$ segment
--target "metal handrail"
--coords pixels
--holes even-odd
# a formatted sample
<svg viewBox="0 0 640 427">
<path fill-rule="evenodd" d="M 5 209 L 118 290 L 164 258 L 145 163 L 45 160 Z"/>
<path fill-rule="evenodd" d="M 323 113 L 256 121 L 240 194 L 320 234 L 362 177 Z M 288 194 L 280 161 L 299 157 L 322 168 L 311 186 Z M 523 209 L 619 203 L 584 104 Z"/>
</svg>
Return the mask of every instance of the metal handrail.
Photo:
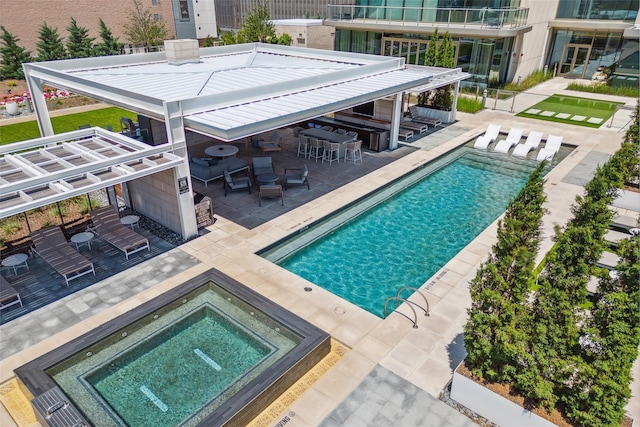
<svg viewBox="0 0 640 427">
<path fill-rule="evenodd" d="M 515 28 L 527 24 L 529 8 L 520 7 L 516 8 L 441 8 L 410 6 L 369 6 L 349 4 L 328 4 L 327 9 L 327 20 L 334 21 L 365 19 L 380 22 L 395 23 L 399 22 L 411 24 L 430 23 L 434 24 L 439 23 L 450 25 L 474 26 L 499 28 L 506 27 Z"/>
<path fill-rule="evenodd" d="M 417 293 L 423 297 L 426 307 L 426 309 L 416 303 L 414 303 L 410 301 L 407 301 L 412 304 L 413 304 L 421 309 L 425 312 L 425 316 L 428 317 L 430 316 L 429 309 L 430 311 L 430 307 L 427 299 L 420 289 L 413 287 L 408 286 L 404 286 L 399 289 L 396 296 L 401 297 L 402 290 L 410 290 Z"/>
<path fill-rule="evenodd" d="M 417 323 L 417 314 L 412 305 L 416 304 L 412 302 L 398 296 L 394 296 L 387 298 L 384 305 L 383 318 L 387 318 L 387 305 L 390 300 L 396 300 L 396 308 L 392 311 L 401 315 L 409 320 L 413 323 L 413 327 L 414 329 L 418 328 Z M 410 318 L 402 312 L 396 311 L 398 306 L 397 303 L 398 300 L 409 303 L 408 305 L 411 309 L 414 315 L 414 319 Z"/>
</svg>

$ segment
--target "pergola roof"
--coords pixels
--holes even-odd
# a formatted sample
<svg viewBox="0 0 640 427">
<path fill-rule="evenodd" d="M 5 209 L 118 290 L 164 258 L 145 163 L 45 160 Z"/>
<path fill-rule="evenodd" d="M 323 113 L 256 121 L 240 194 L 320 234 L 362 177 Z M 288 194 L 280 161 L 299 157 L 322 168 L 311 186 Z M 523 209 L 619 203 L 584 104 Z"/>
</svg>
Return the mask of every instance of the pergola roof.
<svg viewBox="0 0 640 427">
<path fill-rule="evenodd" d="M 182 158 L 169 153 L 170 146 L 153 147 L 124 136 L 98 128 L 90 128 L 44 138 L 36 139 L 0 146 L 0 218 L 2 218 L 112 185 L 124 182 L 177 166 L 183 162 Z"/>
<path fill-rule="evenodd" d="M 406 67 L 402 58 L 254 43 L 199 49 L 199 61 L 191 63 L 172 64 L 163 53 L 144 54 L 33 63 L 25 65 L 26 72 L 44 83 L 102 100 L 142 114 L 165 120 L 167 104 L 177 103 L 186 128 L 227 141 L 233 140 L 315 117 L 436 82 L 441 86 L 468 78 L 468 74 L 461 71 L 431 67 Z"/>
</svg>

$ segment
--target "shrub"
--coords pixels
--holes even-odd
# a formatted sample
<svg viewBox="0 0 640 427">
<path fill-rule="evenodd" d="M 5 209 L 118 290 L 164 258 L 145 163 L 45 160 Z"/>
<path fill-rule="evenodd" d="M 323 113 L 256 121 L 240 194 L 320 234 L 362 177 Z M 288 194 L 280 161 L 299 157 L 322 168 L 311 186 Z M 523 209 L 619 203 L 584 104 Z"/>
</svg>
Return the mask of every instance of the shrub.
<svg viewBox="0 0 640 427">
<path fill-rule="evenodd" d="M 620 96 L 624 96 L 638 98 L 640 97 L 640 89 L 636 86 L 611 86 L 604 84 L 595 84 L 597 85 L 574 83 L 570 83 L 567 88 L 568 90 L 592 93 L 604 94 Z"/>
<path fill-rule="evenodd" d="M 457 110 L 460 111 L 470 113 L 475 113 L 483 109 L 482 101 L 472 98 L 464 96 L 459 96 L 456 106 Z"/>
<path fill-rule="evenodd" d="M 521 92 L 527 90 L 536 85 L 552 78 L 553 78 L 553 72 L 549 71 L 545 73 L 543 70 L 539 70 L 533 72 L 518 83 L 508 83 L 504 85 L 503 89 L 516 92 Z"/>
</svg>

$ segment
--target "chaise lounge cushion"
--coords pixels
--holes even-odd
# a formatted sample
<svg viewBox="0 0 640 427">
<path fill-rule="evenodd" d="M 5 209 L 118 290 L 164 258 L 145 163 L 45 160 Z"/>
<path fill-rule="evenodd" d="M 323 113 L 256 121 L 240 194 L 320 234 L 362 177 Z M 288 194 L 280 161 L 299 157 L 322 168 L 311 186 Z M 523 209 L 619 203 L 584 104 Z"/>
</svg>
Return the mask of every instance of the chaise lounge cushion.
<svg viewBox="0 0 640 427">
<path fill-rule="evenodd" d="M 203 182 L 207 185 L 208 181 L 214 180 L 222 177 L 225 170 L 229 171 L 229 173 L 234 173 L 244 169 L 248 170 L 249 164 L 243 160 L 235 157 L 231 157 L 220 160 L 205 159 L 197 157 L 191 156 L 189 158 L 189 163 L 191 176 Z"/>
</svg>

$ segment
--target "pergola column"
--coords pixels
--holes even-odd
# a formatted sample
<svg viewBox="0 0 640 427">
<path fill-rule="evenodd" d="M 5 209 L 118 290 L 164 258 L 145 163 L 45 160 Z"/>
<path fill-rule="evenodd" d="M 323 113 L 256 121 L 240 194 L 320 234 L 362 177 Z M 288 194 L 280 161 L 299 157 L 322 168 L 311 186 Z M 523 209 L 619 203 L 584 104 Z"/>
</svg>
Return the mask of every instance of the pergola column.
<svg viewBox="0 0 640 427">
<path fill-rule="evenodd" d="M 28 64 L 23 65 L 25 77 L 32 101 L 34 104 L 34 109 L 41 137 L 53 136 L 54 132 L 46 103 L 42 86 L 42 80 L 31 75 L 31 68 Z"/>
<path fill-rule="evenodd" d="M 457 111 L 457 102 L 459 94 L 460 85 L 460 81 L 456 81 L 454 85 L 454 91 L 453 102 L 451 108 L 452 113 L 451 117 L 454 122 L 456 120 L 455 119 Z"/>
<path fill-rule="evenodd" d="M 402 92 L 394 95 L 393 100 L 393 106 L 392 111 L 389 147 L 390 150 L 395 150 L 398 146 L 399 128 L 402 118 L 402 110 L 404 95 Z"/>
<path fill-rule="evenodd" d="M 164 102 L 165 124 L 168 138 L 168 142 L 172 147 L 172 153 L 183 158 L 184 162 L 177 167 L 173 169 L 175 175 L 174 184 L 174 189 L 178 202 L 178 210 L 180 217 L 182 229 L 182 236 L 186 239 L 194 237 L 198 235 L 198 231 L 193 197 L 192 192 L 192 185 L 188 163 L 188 156 L 182 111 L 179 101 Z"/>
</svg>

